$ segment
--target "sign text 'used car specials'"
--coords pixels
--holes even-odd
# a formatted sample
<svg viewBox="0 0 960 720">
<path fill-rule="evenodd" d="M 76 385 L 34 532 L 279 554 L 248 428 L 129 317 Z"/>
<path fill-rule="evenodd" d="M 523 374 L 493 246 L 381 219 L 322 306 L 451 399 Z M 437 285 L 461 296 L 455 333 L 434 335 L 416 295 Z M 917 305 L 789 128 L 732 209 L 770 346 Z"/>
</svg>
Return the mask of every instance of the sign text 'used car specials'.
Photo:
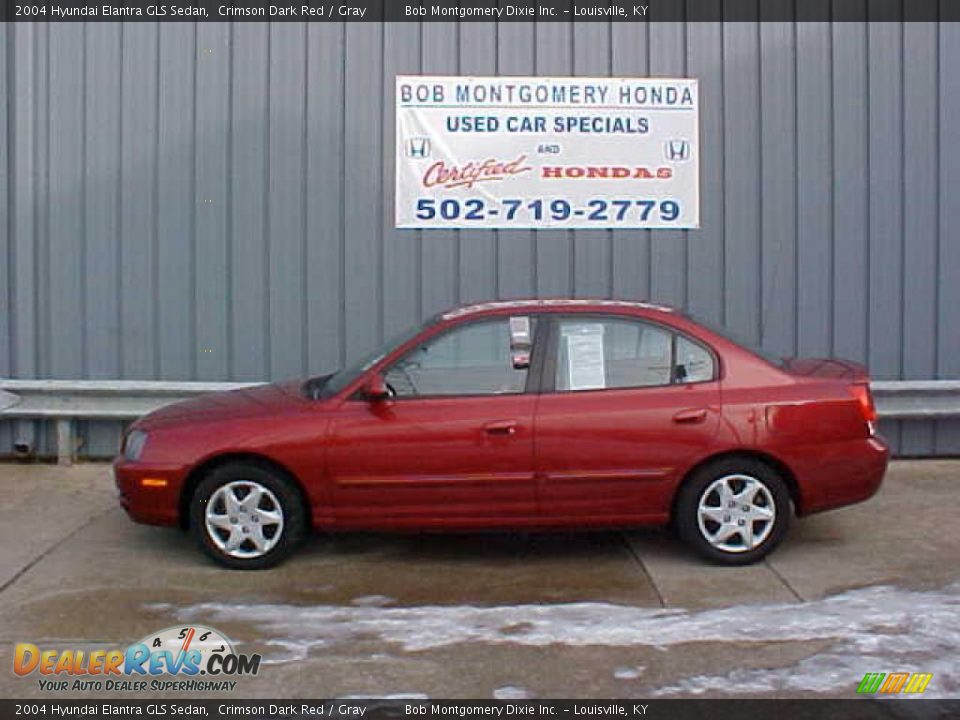
<svg viewBox="0 0 960 720">
<path fill-rule="evenodd" d="M 398 76 L 396 80 L 397 115 L 396 224 L 401 228 L 695 228 L 699 226 L 698 86 L 696 80 L 654 78 L 442 77 Z"/>
</svg>

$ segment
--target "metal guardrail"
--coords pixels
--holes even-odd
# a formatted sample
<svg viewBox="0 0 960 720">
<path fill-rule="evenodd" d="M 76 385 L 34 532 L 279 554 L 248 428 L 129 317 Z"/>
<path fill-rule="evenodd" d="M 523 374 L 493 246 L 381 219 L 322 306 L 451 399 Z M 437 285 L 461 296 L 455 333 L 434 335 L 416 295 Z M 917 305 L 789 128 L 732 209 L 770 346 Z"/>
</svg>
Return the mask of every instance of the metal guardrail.
<svg viewBox="0 0 960 720">
<path fill-rule="evenodd" d="M 207 393 L 248 387 L 259 383 L 135 381 L 58 380 L 16 380 L 0 379 L 0 419 L 50 419 L 56 422 L 58 463 L 67 465 L 73 462 L 76 450 L 75 421 L 83 419 L 98 420 L 132 420 L 170 403 Z"/>
<path fill-rule="evenodd" d="M 76 449 L 74 424 L 76 420 L 132 420 L 167 404 L 206 393 L 250 387 L 259 383 L 71 380 L 18 380 L 0 379 L 0 420 L 25 420 L 46 419 L 55 420 L 57 428 L 57 458 L 61 464 L 72 464 Z M 871 384 L 880 418 L 891 420 L 925 420 L 960 417 L 960 380 L 940 380 L 936 381 L 878 381 Z"/>
<path fill-rule="evenodd" d="M 875 398 L 878 413 L 881 419 L 908 420 L 928 420 L 960 417 L 960 380 L 934 380 L 932 381 L 875 381 L 871 383 L 871 390 Z"/>
</svg>

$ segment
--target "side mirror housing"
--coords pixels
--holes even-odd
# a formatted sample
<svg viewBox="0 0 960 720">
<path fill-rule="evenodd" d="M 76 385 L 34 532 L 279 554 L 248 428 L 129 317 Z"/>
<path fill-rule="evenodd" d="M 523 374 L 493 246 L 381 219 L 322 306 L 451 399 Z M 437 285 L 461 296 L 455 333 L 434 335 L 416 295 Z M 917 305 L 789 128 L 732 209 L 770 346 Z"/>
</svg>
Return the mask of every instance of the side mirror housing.
<svg viewBox="0 0 960 720">
<path fill-rule="evenodd" d="M 364 397 L 373 402 L 381 401 L 389 397 L 390 393 L 385 380 L 383 376 L 378 373 L 373 373 L 367 380 L 364 385 L 362 390 Z"/>
</svg>

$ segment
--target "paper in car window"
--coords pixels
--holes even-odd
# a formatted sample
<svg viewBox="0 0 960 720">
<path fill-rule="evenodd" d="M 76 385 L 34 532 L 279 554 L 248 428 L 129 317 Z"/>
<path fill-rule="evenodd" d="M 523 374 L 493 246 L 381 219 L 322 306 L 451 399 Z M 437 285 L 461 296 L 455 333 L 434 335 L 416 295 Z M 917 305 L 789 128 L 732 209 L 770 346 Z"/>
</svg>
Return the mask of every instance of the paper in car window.
<svg viewBox="0 0 960 720">
<path fill-rule="evenodd" d="M 574 390 L 602 389 L 606 387 L 603 334 L 603 324 L 592 323 L 565 326 L 563 332 L 567 362 L 567 389 Z"/>
</svg>

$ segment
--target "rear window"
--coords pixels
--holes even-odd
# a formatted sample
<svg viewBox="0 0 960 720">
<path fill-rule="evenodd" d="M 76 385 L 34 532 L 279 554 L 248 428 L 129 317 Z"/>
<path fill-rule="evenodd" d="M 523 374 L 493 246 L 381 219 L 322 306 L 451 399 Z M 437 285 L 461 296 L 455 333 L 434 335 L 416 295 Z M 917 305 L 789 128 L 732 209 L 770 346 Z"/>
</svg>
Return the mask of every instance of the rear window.
<svg viewBox="0 0 960 720">
<path fill-rule="evenodd" d="M 723 337 L 747 350 L 776 367 L 783 368 L 785 365 L 785 358 L 777 354 L 767 350 L 759 346 L 735 332 L 724 326 L 719 325 L 694 315 L 687 315 L 687 317 L 702 326 L 714 333 Z"/>
</svg>

